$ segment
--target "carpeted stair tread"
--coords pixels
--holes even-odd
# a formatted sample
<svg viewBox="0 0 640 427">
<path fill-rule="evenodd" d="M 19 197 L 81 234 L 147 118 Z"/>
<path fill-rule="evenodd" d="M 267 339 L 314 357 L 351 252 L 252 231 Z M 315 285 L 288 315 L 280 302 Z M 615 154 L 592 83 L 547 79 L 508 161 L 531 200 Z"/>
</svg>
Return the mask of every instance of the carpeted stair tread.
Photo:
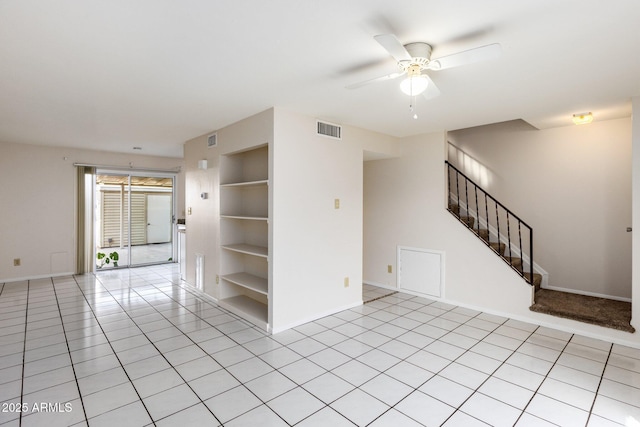
<svg viewBox="0 0 640 427">
<path fill-rule="evenodd" d="M 630 325 L 631 315 L 631 303 L 627 302 L 569 293 L 544 289 L 535 292 L 535 303 L 530 307 L 531 311 L 579 321 L 628 332 L 634 333 L 635 329 Z"/>
<path fill-rule="evenodd" d="M 480 238 L 486 241 L 489 241 L 489 230 L 487 229 L 478 229 L 480 230 L 474 229 L 474 232 L 476 232 Z"/>
<path fill-rule="evenodd" d="M 473 228 L 475 223 L 475 218 L 471 216 L 467 216 L 461 215 L 460 210 L 460 206 L 458 205 L 450 204 L 449 207 L 449 211 L 461 221 L 471 228 Z"/>
<path fill-rule="evenodd" d="M 530 307 L 531 311 L 574 320 L 633 333 L 635 329 L 630 325 L 631 315 L 631 303 L 570 293 L 541 289 L 542 278 L 540 274 L 534 273 L 531 281 L 531 272 L 523 272 L 522 258 L 510 256 L 512 254 L 505 253 L 506 245 L 500 242 L 491 242 L 489 229 L 480 229 L 474 228 L 475 218 L 462 215 L 460 206 L 452 203 L 448 205 L 448 209 L 458 220 L 466 225 L 481 239 L 509 264 L 523 275 L 525 280 L 535 288 L 535 303 Z"/>
<path fill-rule="evenodd" d="M 491 242 L 490 241 L 489 245 L 494 251 L 503 256 L 506 248 L 506 244 L 503 243 Z"/>
<path fill-rule="evenodd" d="M 471 228 L 473 228 L 475 223 L 475 218 L 470 216 L 459 216 L 460 221 L 466 224 Z"/>
<path fill-rule="evenodd" d="M 461 215 L 461 210 L 459 205 L 452 203 L 448 204 L 448 211 L 464 224 L 480 238 L 486 242 L 488 246 L 509 264 L 522 274 L 523 272 L 523 268 L 522 259 L 518 257 L 507 256 L 505 252 L 507 245 L 501 242 L 491 242 L 490 231 L 487 229 L 474 228 L 476 219 L 474 218 L 476 217 Z M 532 284 L 537 291 L 539 289 L 542 277 L 538 274 L 534 274 L 534 283 Z M 529 278 L 530 274 L 524 273 L 524 277 L 527 282 L 530 282 Z"/>
<path fill-rule="evenodd" d="M 522 271 L 522 259 L 518 257 L 502 256 L 508 263 L 520 271 Z"/>
<path fill-rule="evenodd" d="M 533 277 L 533 281 L 532 285 L 534 286 L 536 291 L 540 290 L 540 288 L 542 281 L 542 275 L 534 272 Z M 531 273 L 524 273 L 524 276 L 527 281 L 530 282 Z"/>
</svg>

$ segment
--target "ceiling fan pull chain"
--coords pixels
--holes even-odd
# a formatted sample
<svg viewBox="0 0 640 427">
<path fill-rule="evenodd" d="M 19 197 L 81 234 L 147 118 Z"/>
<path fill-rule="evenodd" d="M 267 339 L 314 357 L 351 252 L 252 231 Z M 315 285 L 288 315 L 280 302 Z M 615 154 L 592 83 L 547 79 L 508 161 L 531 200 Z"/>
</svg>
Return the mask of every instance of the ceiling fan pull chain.
<svg viewBox="0 0 640 427">
<path fill-rule="evenodd" d="M 415 95 L 410 98 L 411 99 L 409 107 L 411 113 L 413 113 L 413 119 L 418 119 L 417 110 L 416 104 L 417 100 Z"/>
</svg>

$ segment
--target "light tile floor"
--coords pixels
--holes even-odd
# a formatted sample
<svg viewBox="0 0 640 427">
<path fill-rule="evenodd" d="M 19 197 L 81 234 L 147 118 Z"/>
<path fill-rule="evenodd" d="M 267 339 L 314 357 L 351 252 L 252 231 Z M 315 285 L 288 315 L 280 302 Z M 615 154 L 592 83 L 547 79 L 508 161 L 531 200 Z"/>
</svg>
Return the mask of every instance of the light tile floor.
<svg viewBox="0 0 640 427">
<path fill-rule="evenodd" d="M 0 285 L 0 423 L 4 426 L 81 425 L 102 426 L 334 426 L 564 426 L 640 426 L 640 350 L 616 345 L 404 294 L 397 293 L 279 334 L 269 336 L 213 304 L 194 289 L 179 282 L 175 264 L 134 269 L 102 272 L 94 275 L 37 280 Z"/>
</svg>

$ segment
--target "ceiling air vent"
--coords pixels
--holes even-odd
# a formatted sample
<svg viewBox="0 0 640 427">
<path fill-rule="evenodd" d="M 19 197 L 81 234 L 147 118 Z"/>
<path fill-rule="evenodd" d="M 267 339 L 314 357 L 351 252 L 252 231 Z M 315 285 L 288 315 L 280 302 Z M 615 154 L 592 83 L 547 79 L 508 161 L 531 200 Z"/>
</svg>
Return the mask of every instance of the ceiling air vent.
<svg viewBox="0 0 640 427">
<path fill-rule="evenodd" d="M 215 133 L 208 136 L 207 145 L 208 148 L 216 147 L 217 145 L 217 134 Z"/>
<path fill-rule="evenodd" d="M 335 139 L 341 139 L 341 126 L 324 122 L 317 121 L 317 134 L 323 136 L 329 137 Z"/>
</svg>

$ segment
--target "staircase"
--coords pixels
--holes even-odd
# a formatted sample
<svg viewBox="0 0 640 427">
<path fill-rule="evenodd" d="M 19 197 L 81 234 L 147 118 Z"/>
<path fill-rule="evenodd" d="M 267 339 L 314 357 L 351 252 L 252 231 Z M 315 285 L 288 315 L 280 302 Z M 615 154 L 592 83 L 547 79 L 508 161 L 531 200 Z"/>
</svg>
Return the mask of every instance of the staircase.
<svg viewBox="0 0 640 427">
<path fill-rule="evenodd" d="M 532 228 L 446 160 L 448 177 L 448 211 L 473 233 L 530 285 L 535 288 L 534 302 L 530 310 L 536 312 L 634 333 L 635 329 L 630 325 L 631 317 L 631 303 L 546 289 L 541 289 L 542 275 L 533 271 L 533 243 Z"/>
<path fill-rule="evenodd" d="M 532 229 L 523 221 L 463 173 L 446 161 L 448 175 L 448 211 L 472 232 L 529 284 L 539 291 L 543 277 L 533 271 L 533 242 Z"/>
</svg>

